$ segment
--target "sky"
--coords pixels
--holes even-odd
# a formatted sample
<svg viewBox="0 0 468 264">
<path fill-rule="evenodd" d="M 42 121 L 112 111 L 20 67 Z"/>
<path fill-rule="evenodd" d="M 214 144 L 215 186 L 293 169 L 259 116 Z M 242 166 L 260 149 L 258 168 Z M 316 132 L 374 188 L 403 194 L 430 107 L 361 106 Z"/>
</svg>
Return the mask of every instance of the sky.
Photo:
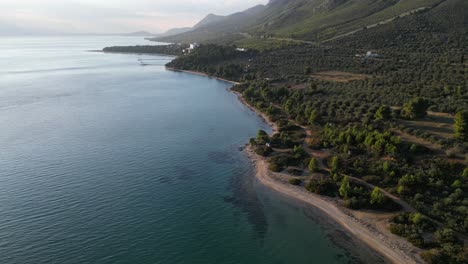
<svg viewBox="0 0 468 264">
<path fill-rule="evenodd" d="M 269 0 L 0 0 L 0 35 L 11 34 L 81 34 L 92 33 L 96 34 L 103 33 L 128 33 L 142 30 L 154 33 L 164 32 L 170 28 L 192 26 L 209 13 L 224 15 L 240 11 L 259 4 L 266 4 Z"/>
</svg>

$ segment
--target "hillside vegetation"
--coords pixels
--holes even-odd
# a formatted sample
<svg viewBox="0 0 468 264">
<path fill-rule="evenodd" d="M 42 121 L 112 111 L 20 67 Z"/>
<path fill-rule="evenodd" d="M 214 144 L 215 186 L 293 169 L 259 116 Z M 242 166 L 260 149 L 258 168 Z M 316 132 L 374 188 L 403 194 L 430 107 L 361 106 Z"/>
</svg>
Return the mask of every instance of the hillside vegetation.
<svg viewBox="0 0 468 264">
<path fill-rule="evenodd" d="M 192 31 L 185 33 L 165 38 L 159 38 L 160 41 L 173 42 L 185 42 L 220 43 L 252 37 L 273 37 L 317 41 L 326 40 L 344 34 L 391 21 L 398 18 L 429 10 L 449 0 L 286 0 L 271 0 L 266 6 L 260 5 L 244 11 L 227 16 L 218 16 L 211 14 L 194 27 Z"/>
</svg>

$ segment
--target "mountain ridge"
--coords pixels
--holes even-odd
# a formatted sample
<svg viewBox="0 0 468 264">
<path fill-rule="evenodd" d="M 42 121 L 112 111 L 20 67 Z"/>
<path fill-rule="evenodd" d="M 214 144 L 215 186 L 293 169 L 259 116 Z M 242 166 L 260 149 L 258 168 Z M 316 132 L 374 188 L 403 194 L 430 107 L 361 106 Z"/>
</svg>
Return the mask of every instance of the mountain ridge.
<svg viewBox="0 0 468 264">
<path fill-rule="evenodd" d="M 459 0 L 419 0 L 415 1 L 407 0 L 289 0 L 271 0 L 268 4 L 255 6 L 246 10 L 225 16 L 219 16 L 212 14 L 208 15 L 188 32 L 158 39 L 159 41 L 185 43 L 193 42 L 210 43 L 233 43 L 251 36 L 259 38 L 286 38 L 309 41 L 321 41 L 329 39 L 368 27 L 388 23 L 397 18 L 412 15 L 429 10 L 445 2 L 455 2 Z"/>
</svg>

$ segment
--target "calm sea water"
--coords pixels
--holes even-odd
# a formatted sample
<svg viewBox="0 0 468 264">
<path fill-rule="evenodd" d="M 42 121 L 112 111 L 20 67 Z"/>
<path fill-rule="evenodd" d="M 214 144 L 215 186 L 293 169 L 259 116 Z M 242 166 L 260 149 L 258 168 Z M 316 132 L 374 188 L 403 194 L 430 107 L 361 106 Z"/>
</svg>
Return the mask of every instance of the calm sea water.
<svg viewBox="0 0 468 264">
<path fill-rule="evenodd" d="M 107 54 L 87 52 L 111 45 L 147 44 L 140 37 L 13 37 L 0 39 L 0 264 L 27 263 L 238 263 L 347 263 L 353 259 L 348 252 L 332 241 L 333 233 L 317 220 L 313 212 L 301 205 L 271 192 L 255 184 L 249 162 L 239 148 L 260 129 L 268 129 L 264 123 L 238 101 L 234 95 L 226 91 L 230 84 L 203 77 L 166 71 L 163 65 L 172 58 L 142 55 Z M 151 66 L 140 66 L 142 61 Z"/>
</svg>

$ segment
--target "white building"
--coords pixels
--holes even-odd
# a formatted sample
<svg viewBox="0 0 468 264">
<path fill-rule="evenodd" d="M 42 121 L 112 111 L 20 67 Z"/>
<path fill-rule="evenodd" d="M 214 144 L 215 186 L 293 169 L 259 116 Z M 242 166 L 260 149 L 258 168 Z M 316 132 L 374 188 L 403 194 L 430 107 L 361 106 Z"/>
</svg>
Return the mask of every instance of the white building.
<svg viewBox="0 0 468 264">
<path fill-rule="evenodd" d="M 199 47 L 199 44 L 197 43 L 192 43 L 194 44 L 190 44 L 189 50 L 193 50 Z"/>
<path fill-rule="evenodd" d="M 376 53 L 371 52 L 373 51 L 369 51 L 366 53 L 366 57 L 380 57 L 380 55 Z"/>
</svg>

